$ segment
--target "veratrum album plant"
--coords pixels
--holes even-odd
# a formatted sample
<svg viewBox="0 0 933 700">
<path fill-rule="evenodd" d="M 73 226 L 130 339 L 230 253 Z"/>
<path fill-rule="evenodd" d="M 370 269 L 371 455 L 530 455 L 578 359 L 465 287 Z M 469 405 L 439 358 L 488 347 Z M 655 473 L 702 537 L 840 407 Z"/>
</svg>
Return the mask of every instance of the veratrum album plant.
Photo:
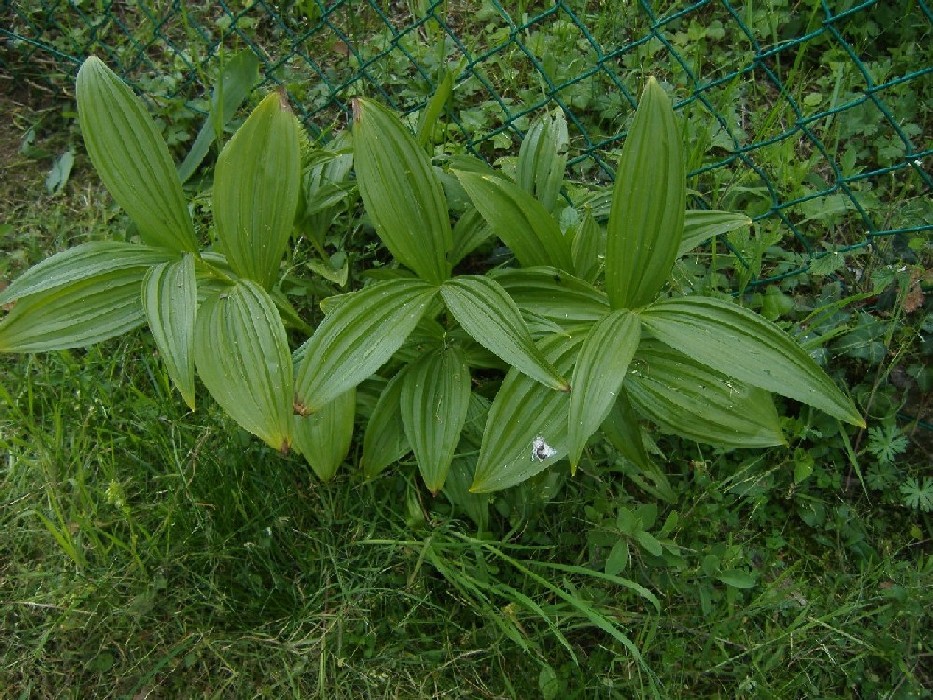
<svg viewBox="0 0 933 700">
<path fill-rule="evenodd" d="M 142 243 L 92 242 L 55 255 L 27 271 L 0 294 L 0 304 L 16 303 L 0 324 L 0 351 L 33 352 L 88 345 L 148 323 L 171 378 L 192 410 L 195 405 L 195 376 L 236 423 L 282 453 L 297 448 L 321 479 L 330 479 L 347 454 L 353 435 L 357 385 L 381 375 L 381 392 L 363 432 L 362 469 L 368 479 L 412 451 L 425 484 L 469 509 L 476 494 L 511 488 L 566 458 L 575 472 L 589 438 L 602 431 L 631 462 L 654 470 L 642 443 L 641 420 L 694 440 L 733 448 L 784 444 L 771 392 L 790 397 L 854 425 L 865 425 L 851 401 L 795 342 L 775 325 L 730 301 L 701 296 L 671 297 L 664 292 L 676 258 L 712 236 L 749 223 L 746 217 L 726 212 L 687 211 L 683 147 L 670 100 L 654 79 L 648 81 L 621 156 L 605 231 L 588 215 L 565 233 L 555 215 L 565 159 L 560 118 L 545 118 L 534 125 L 519 154 L 516 182 L 478 162 L 461 159 L 445 173 L 434 166 L 423 145 L 389 110 L 366 98 L 353 101 L 353 165 L 362 202 L 374 230 L 398 264 L 361 290 L 325 299 L 325 319 L 293 354 L 281 315 L 294 312 L 275 289 L 299 209 L 302 184 L 300 127 L 283 97 L 273 92 L 260 103 L 223 149 L 215 168 L 212 196 L 216 249 L 201 249 L 172 157 L 140 100 L 97 58 L 89 58 L 77 77 L 78 108 L 88 153 L 104 184 L 137 226 Z M 465 276 L 452 273 L 456 264 L 494 232 L 511 251 L 518 265 Z M 505 374 L 492 403 L 472 389 L 475 370 L 501 369 Z M 453 190 L 464 203 L 453 226 L 447 193 Z"/>
</svg>

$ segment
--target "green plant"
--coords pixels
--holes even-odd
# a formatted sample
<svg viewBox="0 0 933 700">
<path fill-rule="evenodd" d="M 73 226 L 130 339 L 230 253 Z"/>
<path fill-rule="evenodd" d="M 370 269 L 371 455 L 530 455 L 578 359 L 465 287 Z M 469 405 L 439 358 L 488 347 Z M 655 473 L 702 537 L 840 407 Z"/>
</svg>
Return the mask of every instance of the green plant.
<svg viewBox="0 0 933 700">
<path fill-rule="evenodd" d="M 557 223 L 528 197 L 500 178 L 477 173 L 457 173 L 479 211 L 528 269 L 505 273 L 498 278 L 523 309 L 543 315 L 577 338 L 548 340 L 558 346 L 583 341 L 571 382 L 573 389 L 563 413 L 558 409 L 551 427 L 560 437 L 552 440 L 555 460 L 570 452 L 572 466 L 578 461 L 585 441 L 610 414 L 623 423 L 630 436 L 629 454 L 644 462 L 641 441 L 626 402 L 664 428 L 706 442 L 734 447 L 782 443 L 766 389 L 802 400 L 856 424 L 862 424 L 852 405 L 789 338 L 765 320 L 719 299 L 694 297 L 654 300 L 665 284 L 674 259 L 710 236 L 735 226 L 725 212 L 688 213 L 689 233 L 682 237 L 683 179 L 679 140 L 668 100 L 650 81 L 622 155 L 610 211 L 605 247 L 605 294 L 589 281 L 570 278 L 573 272 L 593 277 L 594 261 L 579 255 L 569 263 L 555 252 L 546 260 L 517 235 L 558 231 Z M 504 462 L 502 444 L 519 436 L 486 435 L 477 468 L 477 484 L 509 485 L 538 470 L 533 466 Z M 526 382 L 517 399 L 504 386 L 490 409 L 490 426 L 506 423 L 506 416 L 531 417 L 557 398 Z M 581 226 L 570 246 L 578 252 L 595 246 L 579 244 L 582 236 L 600 237 L 598 230 Z M 607 413 L 621 391 L 620 412 Z M 533 268 L 548 263 L 552 269 Z"/>
<path fill-rule="evenodd" d="M 648 692 L 644 670 L 610 627 L 632 640 L 664 697 L 921 696 L 930 684 L 924 629 L 930 629 L 932 559 L 923 551 L 931 519 L 906 501 L 928 473 L 929 310 L 928 245 L 921 233 L 872 239 L 873 246 L 847 252 L 835 242 L 803 272 L 761 289 L 752 281 L 739 300 L 791 333 L 838 384 L 844 376 L 869 427 L 847 437 L 831 416 L 775 398 L 789 448 L 731 450 L 656 430 L 623 431 L 646 417 L 603 422 L 604 439 L 589 440 L 574 479 L 561 464 L 494 495 L 469 492 L 488 414 L 506 368 L 443 313 L 433 317 L 472 362 L 468 413 L 440 499 L 425 495 L 399 413 L 381 415 L 400 429 L 368 430 L 354 448 L 399 464 L 366 484 L 347 469 L 324 488 L 309 480 L 296 449 L 284 459 L 232 423 L 199 386 L 196 413 L 179 400 L 150 332 L 135 332 L 84 350 L 0 357 L 0 618 L 11 633 L 0 638 L 0 696 L 204 695 L 314 697 L 642 697 Z M 450 170 L 489 169 L 451 155 L 500 125 L 498 156 L 535 109 L 541 99 L 573 97 L 569 173 L 552 212 L 576 260 L 592 261 L 572 275 L 602 288 L 604 225 L 612 197 L 592 193 L 586 157 L 627 122 L 629 99 L 605 77 L 585 113 L 577 109 L 586 81 L 548 93 L 527 86 L 519 40 L 558 70 L 594 48 L 547 35 L 550 21 L 513 15 L 518 33 L 495 29 L 506 50 L 490 56 L 492 88 L 518 97 L 499 105 L 472 72 L 476 92 L 465 99 L 459 82 L 429 140 L 421 125 L 431 110 L 409 119 L 445 190 L 457 253 L 478 244 L 452 269 L 510 279 L 510 257 Z M 829 99 L 845 46 L 827 39 L 830 28 L 863 32 L 856 55 L 894 33 L 887 75 L 906 75 L 920 60 L 923 33 L 898 20 L 916 3 L 875 4 L 825 23 L 819 2 L 781 3 L 744 10 L 754 34 L 782 42 L 808 27 L 824 37 L 773 53 L 767 62 L 800 105 L 819 90 L 830 108 L 858 98 L 865 104 L 808 125 L 833 152 L 833 131 L 850 130 L 839 143 L 843 170 L 895 212 L 882 226 L 905 229 L 925 220 L 917 168 L 872 177 L 863 155 L 887 145 L 873 99 L 885 100 L 901 123 L 923 123 L 923 91 L 916 79 L 878 90 L 866 102 L 858 70 L 843 71 L 840 92 Z M 0 98 L 8 118 L 0 126 L 9 175 L 0 184 L 8 223 L 1 226 L 0 285 L 62 243 L 122 235 L 123 214 L 105 196 L 79 147 L 69 181 L 51 198 L 42 184 L 54 156 L 69 150 L 72 106 L 38 113 L 25 87 Z M 400 272 L 359 209 L 348 138 L 302 154 L 304 197 L 274 292 L 286 295 L 302 317 L 280 304 L 290 343 L 298 343 L 318 320 L 317 300 Z M 602 23 L 618 38 L 655 30 L 641 60 L 683 96 L 754 58 L 752 42 L 737 41 L 725 6 L 712 4 L 639 22 L 600 3 L 524 4 L 557 17 L 571 6 L 593 31 Z M 361 17 L 348 36 L 383 97 L 408 106 L 430 94 L 431 78 L 412 67 L 435 49 L 418 36 L 444 37 L 455 76 L 470 67 L 483 27 L 454 3 L 415 3 L 428 24 L 399 34 L 402 6 L 383 30 Z M 758 220 L 746 239 L 747 218 L 730 214 L 739 229 L 678 259 L 665 295 L 733 293 L 750 274 L 736 253 L 768 276 L 797 270 L 809 260 L 776 216 Z M 728 129 L 790 128 L 801 115 L 777 109 L 760 62 L 754 71 L 682 104 L 691 173 L 736 148 L 710 111 L 728 119 Z M 170 18 L 147 54 L 154 77 L 139 83 L 169 144 L 197 133 L 185 86 L 186 57 L 172 52 L 178 33 Z M 225 19 L 224 45 L 243 39 L 270 56 L 298 35 L 256 18 L 262 2 L 234 15 L 186 3 L 192 61 L 199 62 Z M 151 8 L 96 14 L 85 4 L 51 18 L 29 9 L 34 22 L 81 23 L 129 79 L 135 43 L 111 41 L 122 25 L 141 36 Z M 762 177 L 731 182 L 733 168 L 715 166 L 688 181 L 710 206 L 758 216 L 777 203 Z M 356 425 L 366 425 L 388 384 L 421 355 L 437 327 L 423 319 L 389 362 L 358 386 Z M 348 53 L 326 44 L 324 80 L 312 79 L 297 55 L 271 77 L 285 82 L 294 108 L 333 105 L 334 68 Z M 561 297 L 515 298 L 535 342 L 574 325 L 567 299 L 589 293 L 564 273 Z M 803 235 L 834 235 L 838 198 L 819 197 L 801 205 Z M 292 30 L 345 29 L 339 13 L 283 6 Z M 211 192 L 187 199 L 201 246 L 211 233 Z M 693 51 L 695 70 L 663 73 L 664 39 Z M 602 576 L 613 549 L 612 567 L 626 560 L 625 577 L 657 595 L 660 613 L 626 585 Z M 771 180 L 781 201 L 816 192 L 818 173 L 802 182 Z M 485 121 L 475 135 L 458 132 L 458 112 L 481 101 Z M 799 162 L 763 163 L 772 178 L 790 178 L 814 154 L 798 151 Z M 15 157 L 24 132 L 32 124 L 39 156 Z M 40 49 L 27 75 L 57 84 Z M 212 157 L 184 189 L 210 188 Z M 596 108 L 611 130 L 581 144 L 581 125 L 592 138 Z M 551 152 L 530 134 L 521 146 L 546 162 Z M 518 182 L 518 158 L 496 160 L 499 171 Z M 903 438 L 909 443 L 889 464 L 878 457 Z M 642 439 L 651 464 L 625 458 Z M 483 534 L 463 538 L 464 516 Z M 877 82 L 881 64 L 864 64 Z M 318 56 L 310 39 L 300 50 Z"/>
<path fill-rule="evenodd" d="M 856 425 L 863 424 L 850 401 L 789 336 L 753 313 L 719 297 L 661 297 L 676 257 L 707 238 L 735 227 L 737 217 L 723 212 L 685 212 L 685 178 L 680 134 L 669 99 L 654 80 L 649 80 L 623 151 L 605 235 L 589 216 L 567 234 L 552 214 L 564 158 L 559 121 L 535 127 L 517 162 L 518 183 L 462 158 L 447 189 L 460 188 L 471 205 L 452 228 L 445 190 L 420 141 L 390 112 L 368 99 L 354 102 L 354 165 L 362 201 L 379 237 L 400 266 L 364 289 L 327 300 L 325 318 L 292 358 L 281 314 L 293 312 L 275 288 L 300 201 L 300 132 L 282 97 L 268 95 L 224 148 L 217 162 L 212 198 L 218 251 L 200 251 L 178 178 L 163 142 L 138 99 L 99 60 L 91 58 L 78 76 L 78 102 L 88 150 L 104 182 L 135 223 L 144 245 L 112 242 L 89 243 L 53 257 L 27 272 L 0 295 L 0 302 L 18 301 L 0 326 L 0 349 L 20 352 L 79 346 L 112 336 L 148 321 L 170 375 L 190 407 L 194 406 L 195 371 L 221 407 L 240 425 L 283 453 L 296 445 L 322 478 L 330 478 L 349 447 L 355 404 L 353 390 L 402 350 L 400 367 L 382 392 L 364 435 L 363 473 L 371 478 L 410 447 L 429 490 L 440 491 L 455 458 L 471 404 L 471 368 L 509 369 L 490 406 L 474 467 L 471 492 L 500 490 L 520 483 L 568 455 L 574 472 L 588 440 L 608 420 L 624 455 L 649 469 L 637 417 L 695 440 L 734 448 L 784 444 L 770 392 L 782 393 Z M 492 231 L 507 244 L 522 268 L 454 276 L 453 266 Z M 522 312 L 540 317 L 536 341 Z M 403 344 L 416 337 L 416 356 L 405 358 Z M 312 193 L 327 191 L 312 177 Z"/>
<path fill-rule="evenodd" d="M 933 509 L 933 479 L 925 477 L 921 481 L 917 478 L 910 477 L 900 488 L 904 504 L 913 509 L 918 511 L 929 512 Z"/>
</svg>

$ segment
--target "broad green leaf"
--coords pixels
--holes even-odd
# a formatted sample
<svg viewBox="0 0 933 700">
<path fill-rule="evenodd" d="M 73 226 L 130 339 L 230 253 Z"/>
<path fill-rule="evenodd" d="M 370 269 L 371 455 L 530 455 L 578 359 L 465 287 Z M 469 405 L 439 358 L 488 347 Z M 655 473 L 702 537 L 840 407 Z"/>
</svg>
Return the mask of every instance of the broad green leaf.
<svg viewBox="0 0 933 700">
<path fill-rule="evenodd" d="M 457 171 L 456 175 L 478 211 L 494 230 L 496 234 L 512 251 L 522 267 L 550 265 L 566 271 L 574 270 L 570 249 L 570 240 L 563 235 L 557 222 L 547 209 L 532 196 L 513 183 L 497 175 L 462 171 Z"/>
<path fill-rule="evenodd" d="M 656 498 L 669 503 L 676 503 L 677 497 L 666 476 L 659 466 L 652 461 L 645 448 L 642 428 L 626 394 L 625 383 L 619 396 L 601 427 L 602 433 L 631 465 L 623 463 L 617 467 L 641 488 Z"/>
<path fill-rule="evenodd" d="M 569 390 L 569 385 L 544 358 L 534 343 L 516 304 L 500 286 L 489 278 L 478 276 L 458 276 L 445 283 L 440 290 L 447 308 L 465 331 L 476 341 L 510 365 L 534 379 L 554 389 L 565 391 Z"/>
<path fill-rule="evenodd" d="M 276 92 L 269 94 L 254 110 L 226 145 L 219 157 L 215 170 L 213 193 L 213 210 L 219 243 L 229 263 L 239 276 L 255 281 L 268 291 L 278 278 L 280 263 L 292 230 L 299 197 L 300 176 L 299 127 L 296 118 L 282 95 Z"/>
<path fill-rule="evenodd" d="M 146 270 L 142 266 L 105 272 L 70 282 L 19 299 L 8 314 L 0 321 L 0 352 L 41 352 L 87 346 L 127 332 L 141 325 L 144 319 L 140 298 L 140 286 Z"/>
<path fill-rule="evenodd" d="M 572 389 L 569 414 L 568 447 L 572 474 L 578 464 L 585 444 L 591 435 L 598 430 L 615 402 L 632 358 L 641 339 L 641 330 L 637 316 L 629 311 L 622 309 L 613 312 L 596 323 L 586 335 L 576 362 L 571 380 Z"/>
<path fill-rule="evenodd" d="M 599 227 L 588 208 L 577 228 L 571 246 L 575 274 L 581 279 L 590 283 L 595 282 L 600 266 L 599 256 L 600 252 L 602 235 Z"/>
<path fill-rule="evenodd" d="M 288 296 L 278 287 L 268 291 L 279 312 L 281 318 L 287 330 L 298 330 L 304 335 L 310 335 L 313 331 L 313 327 L 306 322 L 298 311 L 291 302 Z"/>
<path fill-rule="evenodd" d="M 302 174 L 302 189 L 295 226 L 315 244 L 320 256 L 325 254 L 326 236 L 338 213 L 349 207 L 356 194 L 356 186 L 351 180 L 353 161 L 351 136 L 349 132 L 341 131 L 321 149 L 314 152 L 311 160 Z"/>
<path fill-rule="evenodd" d="M 489 496 L 485 494 L 478 494 L 470 492 L 469 488 L 473 480 L 475 455 L 472 459 L 463 457 L 455 458 L 448 473 L 443 489 L 444 494 L 455 507 L 462 510 L 475 524 L 479 532 L 484 532 L 488 530 L 489 513 Z"/>
<path fill-rule="evenodd" d="M 448 343 L 447 330 L 428 312 L 406 339 L 402 346 L 393 356 L 394 361 L 407 365 L 415 363 L 422 358 L 433 351 L 443 349 Z"/>
<path fill-rule="evenodd" d="M 328 257 L 327 261 L 321 260 L 311 260 L 308 264 L 309 268 L 315 273 L 340 287 L 346 287 L 349 277 L 349 260 L 345 253 L 340 252 Z"/>
<path fill-rule="evenodd" d="M 154 340 L 170 377 L 189 407 L 195 410 L 195 371 L 193 350 L 195 322 L 198 300 L 194 255 L 189 253 L 180 260 L 172 263 L 165 263 L 152 267 L 147 273 L 142 286 L 142 304 Z"/>
<path fill-rule="evenodd" d="M 606 574 L 613 576 L 617 575 L 623 571 L 628 566 L 630 555 L 628 541 L 623 538 L 617 540 L 611 549 L 606 561 L 604 569 Z"/>
<path fill-rule="evenodd" d="M 227 291 L 208 298 L 198 310 L 194 346 L 195 365 L 204 385 L 220 406 L 242 427 L 279 451 L 286 452 L 292 441 L 293 391 L 293 368 L 284 327 L 274 303 L 265 290 L 251 280 L 240 280 Z"/>
<path fill-rule="evenodd" d="M 301 350 L 303 354 L 296 377 L 297 401 L 311 411 L 316 410 L 376 372 L 401 346 L 426 311 L 438 289 L 416 279 L 397 279 L 377 283 L 356 292 L 342 296 L 344 300 L 328 314 Z"/>
<path fill-rule="evenodd" d="M 363 420 L 368 421 L 372 415 L 380 396 L 388 383 L 388 380 L 378 374 L 374 374 L 356 387 L 356 408 L 357 418 Z M 293 359 L 297 358 L 297 353 L 293 353 Z"/>
<path fill-rule="evenodd" d="M 223 126 L 228 123 L 259 80 L 259 58 L 252 49 L 244 49 L 233 56 L 223 69 L 212 92 L 210 111 L 187 155 L 178 169 L 178 174 L 182 183 L 186 182 L 192 175 L 208 153 L 212 144 L 222 132 Z"/>
<path fill-rule="evenodd" d="M 552 267 L 494 270 L 488 276 L 501 285 L 521 309 L 563 325 L 596 321 L 608 314 L 610 310 L 607 296 L 588 283 Z"/>
<path fill-rule="evenodd" d="M 731 569 L 722 572 L 717 576 L 718 580 L 731 587 L 742 589 L 746 589 L 753 588 L 756 584 L 756 577 L 751 573 L 735 569 Z"/>
<path fill-rule="evenodd" d="M 643 549 L 655 556 L 660 556 L 662 553 L 662 544 L 652 535 L 644 530 L 640 530 L 634 533 L 634 538 Z"/>
<path fill-rule="evenodd" d="M 628 399 L 626 391 L 621 392 L 608 414 L 602 425 L 602 430 L 606 437 L 619 452 L 628 460 L 644 470 L 652 469 L 653 465 L 644 446 L 641 427 Z"/>
<path fill-rule="evenodd" d="M 532 311 L 520 309 L 525 323 L 533 337 L 540 337 L 546 335 L 566 333 L 564 327 L 546 317 L 539 315 Z"/>
<path fill-rule="evenodd" d="M 183 251 L 196 251 L 198 246 L 193 226 L 175 167 L 164 140 L 141 100 L 98 57 L 92 56 L 85 60 L 77 76 L 76 90 L 78 111 L 84 142 L 90 158 L 101 179 L 114 199 L 127 213 L 139 229 L 141 238 L 148 244 Z"/>
<path fill-rule="evenodd" d="M 716 371 L 656 340 L 645 339 L 639 348 L 625 383 L 626 392 L 636 411 L 659 426 L 665 432 L 674 433 L 699 442 L 733 448 L 765 447 L 786 444 L 781 431 L 780 420 L 769 393 Z"/>
<path fill-rule="evenodd" d="M 400 401 L 401 414 L 406 435 L 415 455 L 422 478 L 430 491 L 435 494 L 443 487 L 467 414 L 471 392 L 469 371 L 462 353 L 455 346 L 424 356 L 407 371 L 403 380 Z"/>
<path fill-rule="evenodd" d="M 658 301 L 641 314 L 643 324 L 658 340 L 703 364 L 738 380 L 810 405 L 853 425 L 864 426 L 864 421 L 851 401 L 796 342 L 779 328 L 751 311 L 726 301 L 705 297 L 685 297 Z"/>
<path fill-rule="evenodd" d="M 417 140 L 426 153 L 430 154 L 433 150 L 434 134 L 437 123 L 441 115 L 449 104 L 453 89 L 454 77 L 452 72 L 448 69 L 444 69 L 436 85 L 434 93 L 428 101 L 421 113 L 417 134 Z"/>
<path fill-rule="evenodd" d="M 676 257 L 682 256 L 711 238 L 752 224 L 752 220 L 745 215 L 725 211 L 713 210 L 687 210 L 685 213 L 683 235 Z"/>
<path fill-rule="evenodd" d="M 670 100 L 652 76 L 642 95 L 633 124 L 625 141 L 617 172 L 607 230 L 605 273 L 607 293 L 614 308 L 637 308 L 651 302 L 668 279 L 682 239 L 686 192 L 682 137 Z"/>
<path fill-rule="evenodd" d="M 451 265 L 456 265 L 464 258 L 493 235 L 493 230 L 472 205 L 458 220 L 453 230 L 453 249 L 450 255 Z"/>
<path fill-rule="evenodd" d="M 58 157 L 54 160 L 53 164 L 46 177 L 45 181 L 46 191 L 50 194 L 56 194 L 62 191 L 69 180 L 74 163 L 74 151 L 71 149 L 65 151 Z"/>
<path fill-rule="evenodd" d="M 482 442 L 486 422 L 491 404 L 491 401 L 479 394 L 471 392 L 467 415 L 461 435 L 460 449 L 468 451 L 474 458 L 471 463 L 471 474 L 475 465 L 475 455 L 479 453 L 472 448 L 478 449 Z"/>
<path fill-rule="evenodd" d="M 315 413 L 305 416 L 297 414 L 293 415 L 293 430 L 294 446 L 304 457 L 320 480 L 326 482 L 333 478 L 337 469 L 347 456 L 350 448 L 353 433 L 356 404 L 356 389 L 352 388 L 339 396 Z"/>
<path fill-rule="evenodd" d="M 516 169 L 516 184 L 537 199 L 547 211 L 554 211 L 562 182 L 567 160 L 566 149 L 569 141 L 566 120 L 561 110 L 556 110 L 553 116 L 545 114 L 531 125 L 520 146 Z"/>
<path fill-rule="evenodd" d="M 567 436 L 570 396 L 564 392 L 553 391 L 513 368 L 508 372 L 490 409 L 471 492 L 478 493 L 496 491 L 514 486 L 537 474 L 566 455 L 568 446 Z M 558 371 L 569 372 L 575 360 L 583 335 L 574 337 L 554 336 L 543 339 L 538 345 L 543 355 Z M 542 458 L 546 452 L 534 450 L 538 437 L 554 452 L 548 457 Z"/>
<path fill-rule="evenodd" d="M 353 101 L 354 123 L 354 161 L 360 193 L 366 210 L 380 238 L 395 258 L 429 283 L 438 284 L 449 278 L 451 266 L 446 257 L 453 246 L 447 203 L 441 186 L 431 167 L 429 159 L 412 134 L 393 113 L 376 103 L 366 99 L 357 99 Z"/>
<path fill-rule="evenodd" d="M 812 454 L 804 449 L 799 449 L 795 450 L 794 469 L 794 484 L 800 484 L 812 475 L 815 465 L 815 460 Z"/>
<path fill-rule="evenodd" d="M 381 393 L 366 427 L 363 438 L 363 453 L 361 459 L 365 479 L 372 479 L 388 466 L 400 459 L 412 449 L 405 435 L 400 408 L 402 385 L 407 368 L 398 373 L 390 380 Z"/>
<path fill-rule="evenodd" d="M 158 248 L 114 241 L 97 241 L 87 243 L 59 252 L 29 268 L 0 293 L 0 306 L 16 299 L 67 285 L 84 279 L 122 270 L 139 270 L 142 275 L 148 267 L 177 259 L 178 253 L 165 248 Z"/>
</svg>

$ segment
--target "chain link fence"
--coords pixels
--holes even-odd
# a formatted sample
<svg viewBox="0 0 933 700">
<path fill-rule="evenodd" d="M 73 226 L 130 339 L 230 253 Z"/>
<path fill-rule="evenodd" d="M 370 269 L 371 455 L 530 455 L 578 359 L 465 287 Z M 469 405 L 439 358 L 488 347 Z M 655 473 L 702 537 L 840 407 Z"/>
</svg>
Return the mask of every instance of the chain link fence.
<svg viewBox="0 0 933 700">
<path fill-rule="evenodd" d="M 490 161 L 513 154 L 531 119 L 547 109 L 562 109 L 569 125 L 569 178 L 582 184 L 607 183 L 639 91 L 650 73 L 665 81 L 683 118 L 694 206 L 744 211 L 758 223 L 759 240 L 772 241 L 753 271 L 759 283 L 797 275 L 845 273 L 845 262 L 870 249 L 889 260 L 909 258 L 933 228 L 931 116 L 933 109 L 933 13 L 925 0 L 774 0 L 764 3 L 701 0 L 692 3 L 639 0 L 476 1 L 438 0 L 310 0 L 218 2 L 121 2 L 98 0 L 5 2 L 0 27 L 0 69 L 5 90 L 30 83 L 69 97 L 80 61 L 93 52 L 152 100 L 166 119 L 193 123 L 224 57 L 247 48 L 261 60 L 264 87 L 283 86 L 310 132 L 324 136 L 345 125 L 351 96 L 374 95 L 406 114 L 420 110 L 448 73 L 455 86 L 445 111 L 442 138 Z M 177 135 L 179 142 L 193 135 L 198 125 Z"/>
</svg>

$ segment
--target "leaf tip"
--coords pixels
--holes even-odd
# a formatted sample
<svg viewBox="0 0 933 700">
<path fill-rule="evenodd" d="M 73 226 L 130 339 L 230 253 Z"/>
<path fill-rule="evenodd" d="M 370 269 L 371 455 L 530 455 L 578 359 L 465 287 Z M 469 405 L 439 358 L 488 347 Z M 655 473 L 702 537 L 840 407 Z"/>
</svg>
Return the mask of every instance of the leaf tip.
<svg viewBox="0 0 933 700">
<path fill-rule="evenodd" d="M 284 86 L 280 86 L 275 92 L 278 97 L 280 110 L 290 114 L 294 114 L 286 90 Z"/>
<path fill-rule="evenodd" d="M 97 56 L 92 54 L 87 57 L 82 64 L 81 68 L 78 73 L 87 69 L 98 68 L 101 66 L 105 66 L 104 62 Z"/>
</svg>

